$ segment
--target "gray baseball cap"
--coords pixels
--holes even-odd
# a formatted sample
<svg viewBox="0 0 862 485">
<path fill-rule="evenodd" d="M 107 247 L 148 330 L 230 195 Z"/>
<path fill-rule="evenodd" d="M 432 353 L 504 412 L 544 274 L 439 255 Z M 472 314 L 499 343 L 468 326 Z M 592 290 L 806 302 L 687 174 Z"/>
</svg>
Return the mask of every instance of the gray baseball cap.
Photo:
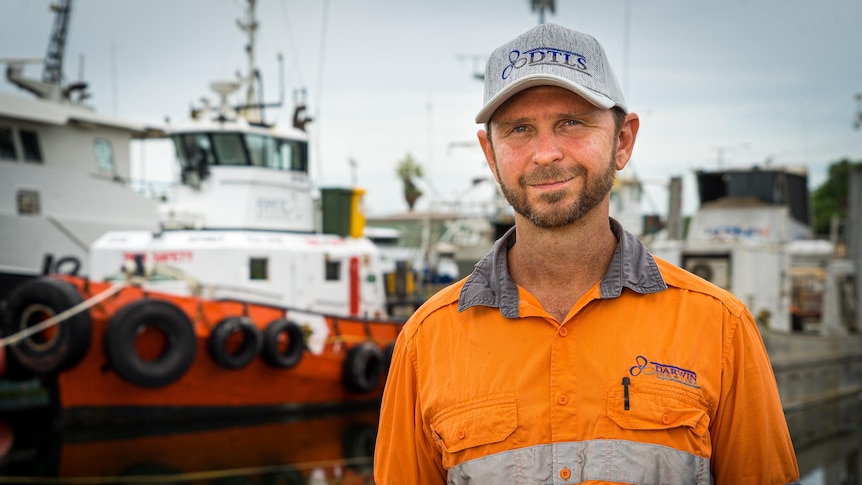
<svg viewBox="0 0 862 485">
<path fill-rule="evenodd" d="M 543 85 L 558 86 L 572 91 L 599 108 L 608 109 L 616 106 L 627 112 L 624 96 L 602 46 L 594 37 L 554 24 L 548 23 L 537 26 L 494 50 L 487 63 L 484 81 L 484 105 L 476 116 L 476 123 L 487 123 L 497 108 L 514 95 L 528 88 Z"/>
</svg>

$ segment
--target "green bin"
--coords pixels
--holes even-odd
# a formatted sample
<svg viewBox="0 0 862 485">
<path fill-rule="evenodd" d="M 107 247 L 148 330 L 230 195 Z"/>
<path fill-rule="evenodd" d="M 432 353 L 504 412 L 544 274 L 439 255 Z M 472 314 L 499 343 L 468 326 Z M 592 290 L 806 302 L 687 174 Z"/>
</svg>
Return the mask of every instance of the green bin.
<svg viewBox="0 0 862 485">
<path fill-rule="evenodd" d="M 321 188 L 322 206 L 322 219 L 323 233 L 328 234 L 335 234 L 346 238 L 350 234 L 351 228 L 351 206 L 354 189 L 344 188 Z"/>
</svg>

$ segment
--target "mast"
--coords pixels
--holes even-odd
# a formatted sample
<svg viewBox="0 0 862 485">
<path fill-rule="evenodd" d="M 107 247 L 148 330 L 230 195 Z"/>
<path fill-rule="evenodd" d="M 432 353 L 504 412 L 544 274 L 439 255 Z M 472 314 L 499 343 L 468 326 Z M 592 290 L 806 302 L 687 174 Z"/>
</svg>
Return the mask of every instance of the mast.
<svg viewBox="0 0 862 485">
<path fill-rule="evenodd" d="M 60 4 L 53 4 L 51 8 L 56 14 L 42 75 L 42 82 L 49 84 L 54 84 L 59 86 L 63 80 L 63 75 L 62 68 L 65 45 L 72 0 L 61 0 Z"/>
<path fill-rule="evenodd" d="M 257 90 L 260 80 L 259 72 L 255 63 L 255 37 L 258 27 L 258 23 L 255 16 L 256 0 L 247 0 L 247 7 L 245 13 L 244 19 L 237 20 L 237 24 L 240 30 L 246 34 L 248 38 L 246 46 L 246 50 L 248 58 L 248 75 L 243 80 L 247 85 L 246 99 L 245 106 L 240 109 L 240 114 L 251 123 L 263 123 L 259 95 Z"/>
<path fill-rule="evenodd" d="M 51 33 L 48 50 L 45 59 L 5 59 L 0 61 L 7 64 L 6 78 L 13 84 L 33 94 L 42 99 L 51 100 L 56 102 L 69 101 L 80 103 L 89 96 L 86 92 L 87 84 L 83 82 L 77 82 L 63 87 L 63 61 L 68 25 L 71 12 L 72 0 L 60 0 L 60 4 L 53 4 L 51 8 L 56 13 Z M 23 66 L 30 63 L 44 63 L 43 71 L 41 80 L 28 78 L 23 75 Z M 71 93 L 79 92 L 77 100 L 71 100 Z"/>
</svg>

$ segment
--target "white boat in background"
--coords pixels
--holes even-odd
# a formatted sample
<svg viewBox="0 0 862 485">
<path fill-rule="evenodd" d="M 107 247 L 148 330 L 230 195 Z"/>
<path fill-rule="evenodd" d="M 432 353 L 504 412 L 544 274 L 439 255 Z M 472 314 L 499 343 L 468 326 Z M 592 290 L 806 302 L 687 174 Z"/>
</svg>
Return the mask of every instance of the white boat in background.
<svg viewBox="0 0 862 485">
<path fill-rule="evenodd" d="M 701 205 L 691 220 L 685 240 L 653 240 L 650 245 L 651 252 L 698 275 L 731 292 L 744 302 L 756 319 L 771 359 L 785 411 L 817 404 L 862 392 L 862 312 L 859 306 L 862 277 L 862 243 L 851 229 L 847 244 L 812 239 L 806 171 L 767 166 L 747 169 L 696 172 Z M 851 202 L 849 224 L 859 225 L 862 202 Z M 851 180 L 850 194 L 862 192 L 862 174 L 856 172 Z"/>
<path fill-rule="evenodd" d="M 122 277 L 123 267 L 136 260 L 150 277 L 144 288 L 187 295 L 203 287 L 207 298 L 230 298 L 311 312 L 354 317 L 381 317 L 388 313 L 378 248 L 363 233 L 365 221 L 361 211 L 362 188 L 314 187 L 309 176 L 309 136 L 304 127 L 312 120 L 307 116 L 303 90 L 297 92 L 291 126 L 278 125 L 266 120 L 267 110 L 283 106 L 283 90 L 278 102 L 263 102 L 257 88 L 261 85 L 255 57 L 255 36 L 259 25 L 255 15 L 255 0 L 247 0 L 243 18 L 236 23 L 246 36 L 247 73 L 232 80 L 212 82 L 210 87 L 218 97 L 215 102 L 204 99 L 201 106 L 192 108 L 188 121 L 166 125 L 164 135 L 175 144 L 180 178 L 171 188 L 166 201 L 158 206 L 158 231 L 108 231 L 92 245 L 89 278 L 98 282 Z"/>
<path fill-rule="evenodd" d="M 89 266 L 89 246 L 106 231 L 120 229 L 157 229 L 156 200 L 141 195 L 134 190 L 131 182 L 130 147 L 132 139 L 161 134 L 161 127 L 99 114 L 85 103 L 89 95 L 84 82 L 63 83 L 62 61 L 71 1 L 67 0 L 55 8 L 56 16 L 46 59 L 0 59 L 6 67 L 6 80 L 34 96 L 0 93 L 0 236 L 0 301 L 4 300 L 11 288 L 23 281 L 48 271 L 85 272 Z M 33 63 L 44 63 L 42 80 L 24 76 L 24 66 Z"/>
</svg>

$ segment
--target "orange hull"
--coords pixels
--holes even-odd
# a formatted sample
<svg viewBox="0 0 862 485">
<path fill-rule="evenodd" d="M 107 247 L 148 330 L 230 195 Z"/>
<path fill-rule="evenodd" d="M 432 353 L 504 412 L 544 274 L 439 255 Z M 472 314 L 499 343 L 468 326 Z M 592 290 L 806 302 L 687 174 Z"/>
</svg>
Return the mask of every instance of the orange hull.
<svg viewBox="0 0 862 485">
<path fill-rule="evenodd" d="M 70 368 L 58 372 L 56 376 L 57 403 L 62 412 L 74 420 L 138 419 L 153 416 L 189 417 L 207 415 L 335 408 L 354 408 L 360 405 L 380 401 L 386 368 L 377 384 L 366 392 L 351 391 L 344 386 L 345 360 L 348 350 L 358 345 L 371 343 L 382 352 L 393 343 L 401 327 L 401 322 L 382 320 L 376 321 L 324 316 L 330 334 L 320 353 L 304 351 L 298 364 L 290 368 L 279 368 L 269 364 L 258 356 L 242 368 L 230 369 L 218 364 L 209 351 L 208 344 L 213 328 L 227 317 L 246 316 L 262 329 L 267 323 L 280 318 L 290 319 L 290 311 L 285 316 L 285 309 L 233 301 L 218 301 L 143 291 L 136 287 L 128 286 L 90 309 L 92 335 L 89 347 L 81 360 Z M 106 330 L 119 309 L 142 299 L 168 301 L 181 310 L 192 324 L 197 341 L 195 355 L 190 367 L 174 382 L 155 388 L 142 387 L 123 378 L 112 365 L 105 348 Z M 97 283 L 75 277 L 61 277 L 77 289 L 84 301 L 112 287 L 107 283 Z M 135 347 L 148 346 L 146 340 Z"/>
</svg>

